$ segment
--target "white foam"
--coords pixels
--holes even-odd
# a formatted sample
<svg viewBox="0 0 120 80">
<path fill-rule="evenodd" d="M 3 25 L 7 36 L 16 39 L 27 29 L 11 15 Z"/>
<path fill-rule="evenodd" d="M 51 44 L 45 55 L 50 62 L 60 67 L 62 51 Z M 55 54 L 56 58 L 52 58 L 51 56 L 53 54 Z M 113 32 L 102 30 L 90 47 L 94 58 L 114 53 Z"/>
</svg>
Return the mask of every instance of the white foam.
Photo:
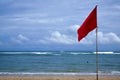
<svg viewBox="0 0 120 80">
<path fill-rule="evenodd" d="M 90 53 L 85 52 L 87 53 L 84 52 L 71 52 L 70 54 L 76 55 L 85 54 L 92 54 Z"/>
<path fill-rule="evenodd" d="M 59 73 L 53 72 L 0 72 L 0 76 L 94 76 L 97 74 L 93 72 L 89 73 L 90 72 L 83 72 L 81 73 L 77 72 L 79 73 L 71 72 L 72 73 L 68 72 L 57 72 Z M 120 76 L 120 71 L 110 71 L 112 72 L 99 71 L 98 75 L 103 76 L 111 75 L 112 77 L 112 75 L 115 76 Z"/>
<path fill-rule="evenodd" d="M 71 52 L 70 54 L 77 55 L 81 53 L 75 52 Z"/>
<path fill-rule="evenodd" d="M 33 54 L 37 54 L 44 55 L 49 54 L 51 53 L 45 52 L 32 52 Z"/>
<path fill-rule="evenodd" d="M 98 54 L 114 54 L 114 52 L 98 52 Z M 93 53 L 96 54 L 96 52 Z"/>
<path fill-rule="evenodd" d="M 82 75 L 80 76 L 84 75 L 88 75 L 92 76 L 96 74 L 97 73 L 74 73 L 70 72 L 72 73 L 69 73 L 65 72 L 67 73 L 63 72 L 58 72 L 60 73 L 52 72 L 0 72 L 0 76 L 6 75 L 7 76 L 15 76 L 13 75 L 18 76 L 36 76 L 34 75 L 43 76 L 73 76 Z"/>
<path fill-rule="evenodd" d="M 1 52 L 0 54 L 33 54 L 46 55 L 48 54 L 53 55 L 62 55 L 66 54 L 64 55 L 69 54 L 75 55 L 86 54 L 96 54 L 96 52 L 61 52 L 63 53 L 57 52 L 59 53 L 53 52 Z M 111 51 L 107 52 L 98 52 L 98 54 L 120 54 L 120 52 L 114 52 Z"/>
</svg>

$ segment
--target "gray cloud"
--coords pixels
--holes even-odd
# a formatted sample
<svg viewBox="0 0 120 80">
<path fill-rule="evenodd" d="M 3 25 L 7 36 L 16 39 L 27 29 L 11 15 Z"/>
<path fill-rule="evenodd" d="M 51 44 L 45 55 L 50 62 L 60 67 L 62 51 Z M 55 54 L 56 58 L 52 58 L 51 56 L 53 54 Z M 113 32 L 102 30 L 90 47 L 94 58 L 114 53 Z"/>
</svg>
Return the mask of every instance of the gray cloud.
<svg viewBox="0 0 120 80">
<path fill-rule="evenodd" d="M 21 34 L 20 34 L 15 38 L 11 38 L 12 42 L 19 44 L 23 44 L 24 43 L 29 42 L 30 39 L 25 36 L 24 36 Z"/>
</svg>

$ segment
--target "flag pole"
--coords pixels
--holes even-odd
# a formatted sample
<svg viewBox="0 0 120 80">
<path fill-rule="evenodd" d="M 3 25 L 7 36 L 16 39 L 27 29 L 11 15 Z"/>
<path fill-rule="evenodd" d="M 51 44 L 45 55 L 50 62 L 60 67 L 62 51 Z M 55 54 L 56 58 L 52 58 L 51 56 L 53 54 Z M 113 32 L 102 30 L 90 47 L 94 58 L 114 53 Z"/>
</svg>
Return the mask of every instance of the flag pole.
<svg viewBox="0 0 120 80">
<path fill-rule="evenodd" d="M 96 80 L 98 80 L 98 26 L 96 29 Z"/>
</svg>

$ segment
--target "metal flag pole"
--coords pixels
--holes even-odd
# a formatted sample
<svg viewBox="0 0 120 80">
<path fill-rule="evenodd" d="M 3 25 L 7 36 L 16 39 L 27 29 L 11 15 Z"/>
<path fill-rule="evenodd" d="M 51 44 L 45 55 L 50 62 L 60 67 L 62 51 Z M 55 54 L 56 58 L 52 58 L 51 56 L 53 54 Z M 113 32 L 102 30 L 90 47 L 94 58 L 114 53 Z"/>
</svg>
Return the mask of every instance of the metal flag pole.
<svg viewBox="0 0 120 80">
<path fill-rule="evenodd" d="M 96 29 L 96 80 L 98 80 L 98 26 Z"/>
</svg>

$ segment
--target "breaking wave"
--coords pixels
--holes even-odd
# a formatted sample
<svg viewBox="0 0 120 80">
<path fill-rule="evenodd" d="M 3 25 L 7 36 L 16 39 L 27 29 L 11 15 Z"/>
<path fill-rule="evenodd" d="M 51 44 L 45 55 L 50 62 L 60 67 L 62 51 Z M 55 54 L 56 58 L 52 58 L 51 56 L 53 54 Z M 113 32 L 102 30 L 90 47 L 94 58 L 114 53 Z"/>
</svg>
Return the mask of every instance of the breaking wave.
<svg viewBox="0 0 120 80">
<path fill-rule="evenodd" d="M 49 52 L 32 52 L 32 54 L 37 54 L 41 55 L 52 54 Z"/>
<path fill-rule="evenodd" d="M 86 73 L 88 72 L 78 73 L 80 72 L 76 73 L 72 72 L 71 73 L 67 72 L 57 72 L 59 73 L 55 72 L 0 72 L 0 76 L 94 76 L 97 74 L 93 72 L 89 73 L 90 72 Z M 120 71 L 113 71 L 109 72 L 99 71 L 99 73 L 98 74 L 102 76 L 109 76 L 107 75 L 112 76 L 120 76 Z"/>
<path fill-rule="evenodd" d="M 119 52 L 98 52 L 98 54 L 120 54 Z M 96 52 L 92 52 L 95 54 L 96 54 Z"/>
<path fill-rule="evenodd" d="M 23 54 L 23 55 L 26 54 L 31 55 L 29 54 L 36 55 L 75 55 L 88 54 L 96 54 L 96 52 L 0 52 L 0 54 L 9 54 L 7 55 L 14 54 L 20 54 L 18 55 Z M 120 52 L 98 52 L 98 54 L 120 54 Z"/>
</svg>

